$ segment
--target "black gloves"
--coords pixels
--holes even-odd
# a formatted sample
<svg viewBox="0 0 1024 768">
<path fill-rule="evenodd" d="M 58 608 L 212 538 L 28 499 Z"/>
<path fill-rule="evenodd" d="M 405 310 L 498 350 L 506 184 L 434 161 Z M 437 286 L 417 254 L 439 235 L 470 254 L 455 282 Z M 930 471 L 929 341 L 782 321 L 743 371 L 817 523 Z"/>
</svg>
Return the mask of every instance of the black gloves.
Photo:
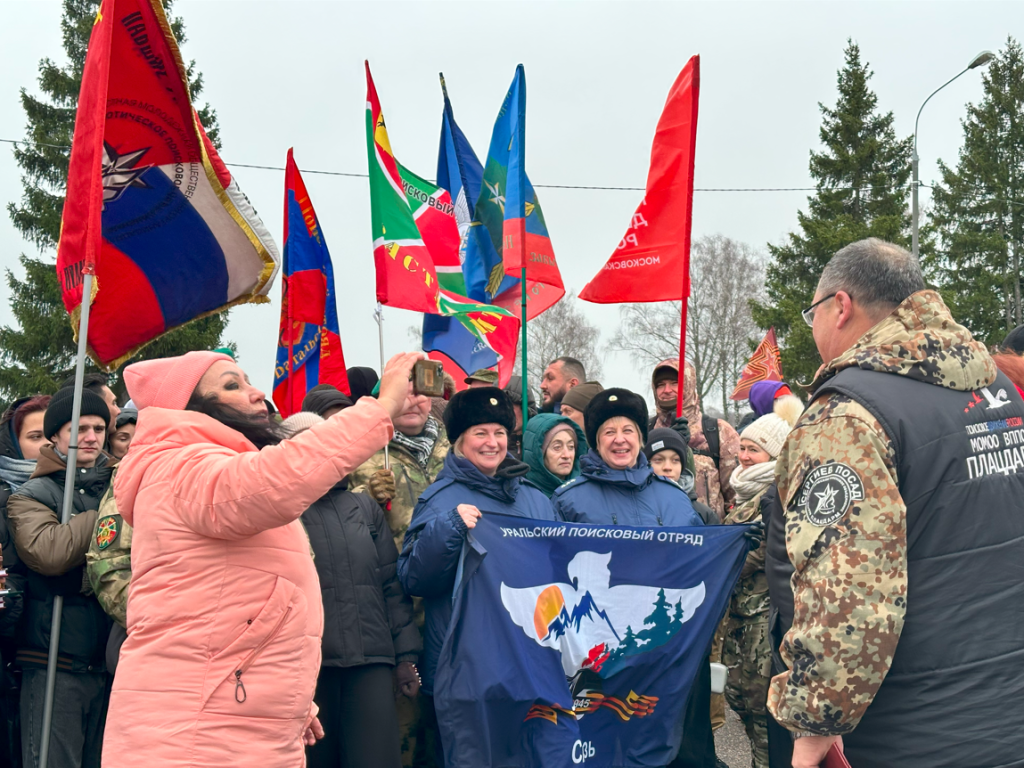
<svg viewBox="0 0 1024 768">
<path fill-rule="evenodd" d="M 687 417 L 681 416 L 674 420 L 670 428 L 679 434 L 685 444 L 688 445 L 690 440 L 690 431 Z"/>
<path fill-rule="evenodd" d="M 750 523 L 747 529 L 744 533 L 744 537 L 747 541 L 749 551 L 753 551 L 759 548 L 764 541 L 765 533 L 765 525 L 762 519 L 757 521 Z"/>
</svg>

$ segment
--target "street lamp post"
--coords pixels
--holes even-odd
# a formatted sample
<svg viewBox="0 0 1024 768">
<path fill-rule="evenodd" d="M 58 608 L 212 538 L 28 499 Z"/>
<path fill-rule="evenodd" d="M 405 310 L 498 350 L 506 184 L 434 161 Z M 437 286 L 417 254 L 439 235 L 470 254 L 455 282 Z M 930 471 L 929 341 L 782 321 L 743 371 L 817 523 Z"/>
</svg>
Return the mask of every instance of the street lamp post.
<svg viewBox="0 0 1024 768">
<path fill-rule="evenodd" d="M 987 64 L 995 57 L 991 51 L 983 51 L 970 62 L 967 67 L 931 93 L 922 104 L 915 119 L 914 142 L 912 160 L 912 252 L 916 260 L 919 258 L 919 160 L 917 148 L 918 142 L 918 125 L 921 113 L 928 102 L 933 96 L 968 71 Z"/>
</svg>

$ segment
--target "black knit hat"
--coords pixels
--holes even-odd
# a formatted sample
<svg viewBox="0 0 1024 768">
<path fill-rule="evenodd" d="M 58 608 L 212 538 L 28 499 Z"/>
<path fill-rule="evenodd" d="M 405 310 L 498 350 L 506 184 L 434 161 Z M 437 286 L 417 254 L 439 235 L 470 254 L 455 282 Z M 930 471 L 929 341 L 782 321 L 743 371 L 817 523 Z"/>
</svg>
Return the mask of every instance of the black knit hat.
<svg viewBox="0 0 1024 768">
<path fill-rule="evenodd" d="M 495 387 L 479 387 L 464 390 L 455 394 L 449 402 L 443 418 L 449 441 L 453 444 L 467 429 L 480 424 L 496 423 L 505 427 L 510 434 L 514 431 L 516 422 L 515 414 L 510 398 L 501 390 Z"/>
<path fill-rule="evenodd" d="M 643 451 L 649 462 L 655 454 L 664 450 L 674 450 L 679 456 L 681 461 L 685 463 L 687 454 L 687 447 L 682 438 L 675 430 L 668 428 L 658 428 L 651 431 Z"/>
<path fill-rule="evenodd" d="M 590 446 L 596 449 L 598 429 L 608 420 L 617 416 L 623 416 L 633 421 L 640 431 L 642 444 L 647 442 L 648 426 L 648 411 L 646 402 L 643 397 L 631 391 L 620 388 L 605 389 L 593 397 L 584 412 L 586 436 Z"/>
<path fill-rule="evenodd" d="M 44 416 L 44 437 L 50 439 L 60 431 L 64 425 L 72 421 L 72 414 L 74 391 L 71 387 L 58 391 L 52 398 Z M 89 390 L 82 390 L 81 416 L 91 415 L 101 417 L 106 425 L 110 423 L 110 411 L 104 400 L 98 395 Z"/>
<path fill-rule="evenodd" d="M 335 387 L 331 385 L 323 384 L 312 388 L 306 395 L 302 402 L 301 410 L 311 412 L 321 416 L 328 410 L 335 407 L 346 408 L 353 405 L 353 401 L 347 396 Z"/>
</svg>

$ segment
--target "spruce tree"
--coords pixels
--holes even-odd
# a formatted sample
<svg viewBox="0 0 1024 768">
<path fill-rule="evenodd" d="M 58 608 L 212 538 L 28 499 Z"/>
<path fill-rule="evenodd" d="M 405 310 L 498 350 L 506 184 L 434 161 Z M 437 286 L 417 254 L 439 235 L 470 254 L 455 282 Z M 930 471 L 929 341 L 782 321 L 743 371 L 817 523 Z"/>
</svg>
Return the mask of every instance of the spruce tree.
<svg viewBox="0 0 1024 768">
<path fill-rule="evenodd" d="M 983 75 L 984 93 L 979 105 L 968 104 L 963 126 L 964 138 L 955 170 L 939 161 L 942 184 L 934 189 L 924 264 L 958 322 L 966 325 L 979 340 L 997 345 L 1009 330 L 1024 322 L 1021 291 L 1021 262 L 1024 257 L 1024 51 L 1012 37 Z"/>
<path fill-rule="evenodd" d="M 849 243 L 871 236 L 909 246 L 909 217 L 906 204 L 913 137 L 898 139 L 893 128 L 893 113 L 880 114 L 875 93 L 868 86 L 873 73 L 866 62 L 862 62 L 859 47 L 850 39 L 845 50 L 845 67 L 838 72 L 838 98 L 834 109 L 819 104 L 823 117 L 820 133 L 822 151 L 810 153 L 810 173 L 815 181 L 816 194 L 808 199 L 808 212 L 798 211 L 800 231 L 791 233 L 785 245 L 768 245 L 771 257 L 766 280 L 767 301 L 751 303 L 755 322 L 764 329 L 774 326 L 779 338 L 784 376 L 792 384 L 810 382 L 821 362 L 811 333 L 799 313 L 811 303 L 822 269 L 835 252 Z"/>
<path fill-rule="evenodd" d="M 23 192 L 20 204 L 9 203 L 8 211 L 15 226 L 38 250 L 38 256 L 22 254 L 19 259 L 26 275 L 21 280 L 9 269 L 6 278 L 11 294 L 11 308 L 19 326 L 0 328 L 0 397 L 8 399 L 36 392 L 51 392 L 72 373 L 77 349 L 55 272 L 55 260 L 76 109 L 86 51 L 99 0 L 63 0 L 63 46 L 67 61 L 63 66 L 46 57 L 39 63 L 39 98 L 22 89 L 21 100 L 27 119 L 27 140 L 14 149 L 15 158 L 23 172 Z M 221 337 L 228 319 L 222 313 L 190 324 L 147 347 L 135 360 L 180 354 L 193 349 L 206 349 L 222 346 Z M 214 146 L 220 147 L 215 113 L 207 106 L 198 112 Z M 202 77 L 191 61 L 187 68 L 193 100 L 203 91 Z M 168 16 L 179 45 L 185 41 L 185 31 L 181 18 Z M 131 297 L 125 297 L 125 315 L 131 312 Z M 115 391 L 122 391 L 119 372 L 114 383 Z M 163 0 L 169 14 L 173 0 Z"/>
</svg>

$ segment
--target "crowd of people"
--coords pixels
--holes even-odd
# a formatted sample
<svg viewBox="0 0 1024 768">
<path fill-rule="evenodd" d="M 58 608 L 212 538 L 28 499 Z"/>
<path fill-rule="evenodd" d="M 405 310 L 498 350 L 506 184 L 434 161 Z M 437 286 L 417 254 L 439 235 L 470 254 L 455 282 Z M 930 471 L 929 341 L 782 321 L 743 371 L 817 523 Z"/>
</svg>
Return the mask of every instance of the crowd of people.
<svg viewBox="0 0 1024 768">
<path fill-rule="evenodd" d="M 309 391 L 299 412 L 281 421 L 231 355 L 203 350 L 126 367 L 123 408 L 102 374 L 86 376 L 75 466 L 68 468 L 74 383 L 13 401 L 0 420 L 0 545 L 3 752 L 0 767 L 38 765 L 54 599 L 63 598 L 49 756 L 51 768 L 172 765 L 444 766 L 434 707 L 434 678 L 451 617 L 463 546 L 482 515 L 499 513 L 541 520 L 628 526 L 748 525 L 749 554 L 685 708 L 677 767 L 716 768 L 714 730 L 724 722 L 726 702 L 744 723 L 754 768 L 818 767 L 830 751 L 843 751 L 854 766 L 1024 766 L 1024 612 L 1017 597 L 1024 554 L 1024 471 L 1024 326 L 991 353 L 954 320 L 909 253 L 871 238 L 849 245 L 832 258 L 805 313 L 823 362 L 805 401 L 782 381 L 759 381 L 750 391 L 749 412 L 738 426 L 702 414 L 693 365 L 675 358 L 652 370 L 650 397 L 590 380 L 581 362 L 567 355 L 549 362 L 538 385 L 539 406 L 518 376 L 500 389 L 495 371 L 473 371 L 461 391 L 448 376 L 443 398 L 415 394 L 411 372 L 421 353 L 397 354 L 382 371 L 349 369 L 350 395 L 324 384 Z M 72 519 L 60 523 L 66 472 L 74 472 Z M 711 670 L 719 662 L 727 668 L 724 696 L 712 695 Z"/>
</svg>

